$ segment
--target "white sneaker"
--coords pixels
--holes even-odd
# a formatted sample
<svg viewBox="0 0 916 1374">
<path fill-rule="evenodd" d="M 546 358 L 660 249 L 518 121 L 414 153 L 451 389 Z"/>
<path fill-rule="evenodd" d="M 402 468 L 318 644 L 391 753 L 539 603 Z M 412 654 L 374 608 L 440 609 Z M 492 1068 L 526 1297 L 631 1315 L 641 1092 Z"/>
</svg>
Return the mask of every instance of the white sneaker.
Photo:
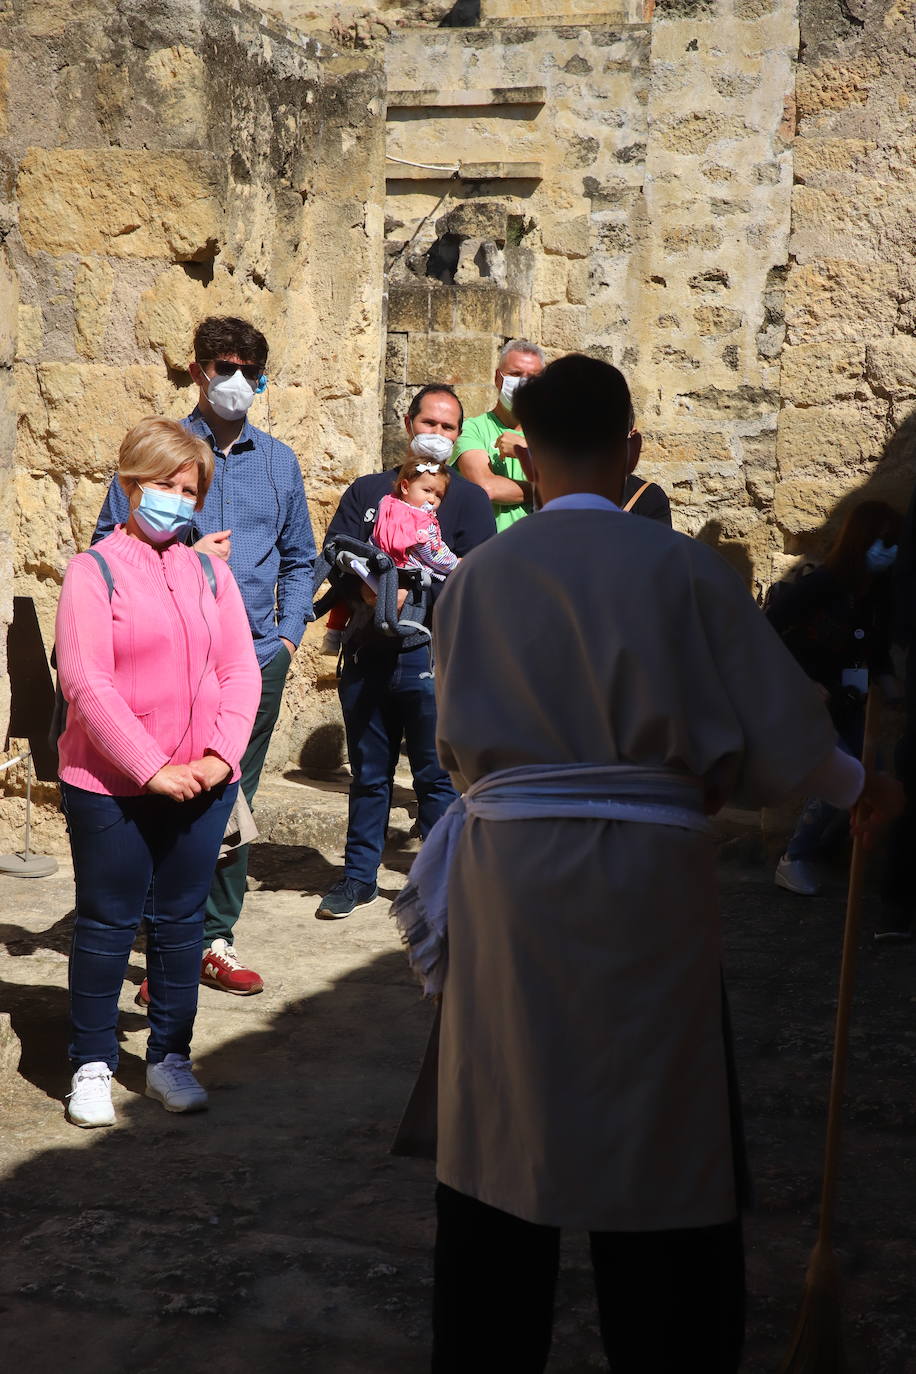
<svg viewBox="0 0 916 1374">
<path fill-rule="evenodd" d="M 325 655 L 337 655 L 340 650 L 342 639 L 342 630 L 327 629 L 324 636 L 321 647 L 321 653 Z"/>
<path fill-rule="evenodd" d="M 72 1091 L 68 1094 L 67 1116 L 71 1123 L 83 1128 L 115 1125 L 115 1115 L 111 1095 L 112 1072 L 106 1063 L 97 1061 L 80 1066 L 72 1077 Z"/>
<path fill-rule="evenodd" d="M 180 1055 L 170 1052 L 160 1064 L 147 1064 L 146 1081 L 146 1095 L 160 1101 L 167 1110 L 173 1112 L 190 1112 L 206 1109 L 208 1105 L 208 1094 L 195 1078 L 191 1070 L 191 1061 Z"/>
<path fill-rule="evenodd" d="M 784 854 L 778 864 L 774 879 L 776 885 L 798 895 L 813 896 L 820 892 L 821 885 L 814 866 L 805 860 L 791 859 Z"/>
</svg>

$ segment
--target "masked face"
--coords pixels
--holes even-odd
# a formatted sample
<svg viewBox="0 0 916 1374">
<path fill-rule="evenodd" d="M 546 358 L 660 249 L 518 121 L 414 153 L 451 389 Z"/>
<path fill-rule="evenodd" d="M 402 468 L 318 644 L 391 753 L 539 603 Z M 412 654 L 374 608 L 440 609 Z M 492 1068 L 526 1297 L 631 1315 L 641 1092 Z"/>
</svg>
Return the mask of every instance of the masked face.
<svg viewBox="0 0 916 1374">
<path fill-rule="evenodd" d="M 244 376 L 240 368 L 227 377 L 219 376 L 208 378 L 206 395 L 209 402 L 217 416 L 227 421 L 234 421 L 244 418 L 256 394 L 263 390 L 267 380 L 262 376 L 255 389 Z"/>
<path fill-rule="evenodd" d="M 502 380 L 500 392 L 500 397 L 507 410 L 513 412 L 513 401 L 518 388 L 527 378 L 520 376 L 502 376 Z"/>
<path fill-rule="evenodd" d="M 897 556 L 898 548 L 896 544 L 892 546 L 886 546 L 883 540 L 879 539 L 870 546 L 866 553 L 866 565 L 870 572 L 882 572 L 893 566 Z"/>
<path fill-rule="evenodd" d="M 410 451 L 412 455 L 421 458 L 428 458 L 440 464 L 448 462 L 451 457 L 454 442 L 447 436 L 439 433 L 422 433 L 413 435 L 410 445 Z"/>
<path fill-rule="evenodd" d="M 164 492 L 148 487 L 141 487 L 141 500 L 133 511 L 134 519 L 142 531 L 153 543 L 161 544 L 186 533 L 192 522 L 196 502 L 177 493 Z"/>
</svg>

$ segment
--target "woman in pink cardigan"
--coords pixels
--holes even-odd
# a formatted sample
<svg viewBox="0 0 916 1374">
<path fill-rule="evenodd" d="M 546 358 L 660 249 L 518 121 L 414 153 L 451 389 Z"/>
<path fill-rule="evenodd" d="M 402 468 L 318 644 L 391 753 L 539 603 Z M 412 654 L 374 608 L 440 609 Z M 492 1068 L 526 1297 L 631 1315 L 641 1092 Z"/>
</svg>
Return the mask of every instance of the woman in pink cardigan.
<svg viewBox="0 0 916 1374">
<path fill-rule="evenodd" d="M 190 1042 L 197 1004 L 205 902 L 226 824 L 238 790 L 239 761 L 249 738 L 262 686 L 247 618 L 236 583 L 224 561 L 203 559 L 181 542 L 212 481 L 214 458 L 208 445 L 171 420 L 150 418 L 131 429 L 120 447 L 119 480 L 131 503 L 130 519 L 92 549 L 73 558 L 66 572 L 57 616 L 56 639 L 59 682 L 69 707 L 59 746 L 62 803 L 68 825 L 76 882 L 76 918 L 70 964 L 71 1060 L 74 1071 L 67 1115 L 83 1128 L 114 1124 L 110 1082 L 118 1063 L 118 1000 L 140 917 L 146 917 L 150 1031 L 147 1055 L 147 1093 L 173 1112 L 206 1108 L 208 1095 L 191 1073 Z"/>
</svg>

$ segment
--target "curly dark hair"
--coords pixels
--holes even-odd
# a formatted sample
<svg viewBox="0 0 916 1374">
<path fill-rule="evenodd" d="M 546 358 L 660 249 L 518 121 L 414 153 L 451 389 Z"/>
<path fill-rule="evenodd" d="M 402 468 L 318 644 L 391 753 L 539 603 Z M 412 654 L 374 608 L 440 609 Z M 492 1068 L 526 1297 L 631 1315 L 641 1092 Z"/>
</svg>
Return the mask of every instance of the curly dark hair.
<svg viewBox="0 0 916 1374">
<path fill-rule="evenodd" d="M 193 343 L 195 362 L 202 364 L 224 357 L 234 356 L 253 363 L 263 369 L 267 362 L 269 347 L 265 335 L 249 322 L 237 317 L 226 316 L 222 317 L 207 317 L 199 323 L 195 331 Z"/>
</svg>

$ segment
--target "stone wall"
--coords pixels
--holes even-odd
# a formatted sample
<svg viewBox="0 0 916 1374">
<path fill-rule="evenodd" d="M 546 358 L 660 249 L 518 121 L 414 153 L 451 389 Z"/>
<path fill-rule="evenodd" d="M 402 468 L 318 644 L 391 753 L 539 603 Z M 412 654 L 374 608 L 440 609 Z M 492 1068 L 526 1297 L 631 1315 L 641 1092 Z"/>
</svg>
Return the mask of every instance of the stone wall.
<svg viewBox="0 0 916 1374">
<path fill-rule="evenodd" d="M 14 535 L 16 592 L 33 600 L 48 650 L 61 578 L 70 556 L 87 544 L 127 426 L 147 413 L 186 415 L 197 397 L 186 370 L 194 322 L 207 313 L 241 312 L 263 328 L 272 343 L 269 389 L 252 410 L 252 419 L 292 445 L 300 457 L 319 538 L 345 484 L 376 464 L 380 438 L 378 387 L 381 361 L 383 88 L 380 69 L 363 58 L 336 55 L 311 39 L 266 23 L 257 10 L 216 0 L 164 0 L 155 6 L 86 0 L 77 9 L 44 0 L 15 0 L 7 8 L 0 67 L 9 84 L 1 182 L 10 205 L 6 250 L 13 275 L 0 276 L 0 306 L 15 301 L 18 286 L 16 505 L 4 532 Z M 317 659 L 317 626 L 299 656 L 270 758 L 274 768 L 298 763 L 314 741 L 340 737 L 335 694 L 314 689 L 327 664 Z M 14 335 L 5 322 L 0 335 L 0 425 L 8 389 L 5 370 Z"/>
<path fill-rule="evenodd" d="M 792 176 L 793 100 L 798 34 L 795 0 L 710 0 L 704 5 L 671 0 L 655 8 L 650 59 L 643 231 L 632 264 L 634 308 L 625 365 L 633 380 L 645 441 L 644 473 L 657 477 L 671 494 L 676 526 L 719 546 L 750 582 L 767 580 L 772 543 L 777 421 L 780 407 L 781 295 L 787 266 Z"/>
<path fill-rule="evenodd" d="M 912 244 L 914 125 L 910 89 L 916 52 L 913 8 L 890 0 L 676 0 L 609 6 L 614 22 L 591 13 L 586 0 L 483 0 L 480 26 L 463 29 L 404 28 L 387 42 L 388 114 L 386 229 L 391 306 L 386 437 L 397 443 L 405 384 L 429 379 L 404 368 L 405 355 L 449 371 L 471 413 L 489 401 L 494 349 L 509 332 L 528 332 L 554 354 L 580 348 L 619 363 L 631 379 L 645 441 L 642 470 L 669 489 L 676 527 L 717 545 L 757 590 L 806 552 L 822 550 L 852 494 L 878 492 L 902 503 L 915 473 L 907 419 L 916 393 L 916 277 Z M 490 348 L 484 336 L 449 347 L 435 311 L 481 317 L 476 296 L 484 286 L 504 300 Z M 431 347 L 403 340 L 403 329 L 424 331 Z"/>
<path fill-rule="evenodd" d="M 479 413 L 493 402 L 492 378 L 499 346 L 509 335 L 523 334 L 540 341 L 551 356 L 583 347 L 620 362 L 630 324 L 630 261 L 641 218 L 640 190 L 646 144 L 646 98 L 650 30 L 643 24 L 627 24 L 623 7 L 615 6 L 617 22 L 580 22 L 566 0 L 551 0 L 545 11 L 515 20 L 501 14 L 479 28 L 398 31 L 387 44 L 388 112 L 386 238 L 390 300 L 386 452 L 391 460 L 407 389 L 428 380 L 453 380 L 469 414 Z M 428 344 L 413 335 L 427 330 Z"/>
<path fill-rule="evenodd" d="M 785 286 L 786 345 L 782 357 L 775 519 L 778 534 L 777 565 L 822 540 L 855 493 L 906 503 L 916 475 L 916 243 L 912 230 L 916 199 L 914 96 L 916 77 L 916 13 L 912 5 L 886 0 L 803 0 L 801 7 L 801 55 L 798 77 L 790 263 Z"/>
</svg>

